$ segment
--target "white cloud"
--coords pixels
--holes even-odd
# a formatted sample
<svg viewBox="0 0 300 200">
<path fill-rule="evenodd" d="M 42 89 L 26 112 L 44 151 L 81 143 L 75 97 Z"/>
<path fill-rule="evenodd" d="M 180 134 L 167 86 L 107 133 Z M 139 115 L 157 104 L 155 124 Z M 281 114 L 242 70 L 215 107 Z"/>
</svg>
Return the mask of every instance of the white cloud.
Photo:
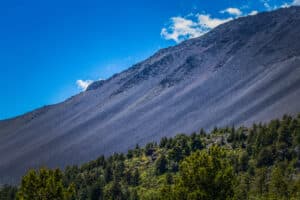
<svg viewBox="0 0 300 200">
<path fill-rule="evenodd" d="M 292 5 L 291 4 L 285 3 L 279 7 L 284 8 L 288 8 Z"/>
<path fill-rule="evenodd" d="M 300 6 L 300 0 L 293 0 L 292 2 L 288 3 L 286 2 L 279 7 L 283 8 L 288 8 L 292 6 Z"/>
<path fill-rule="evenodd" d="M 282 5 L 274 4 L 274 2 L 270 0 L 260 0 L 261 2 L 264 6 L 267 11 L 270 11 L 275 10 L 279 8 L 287 8 L 294 5 L 300 5 L 300 0 L 293 0 L 291 3 L 291 0 L 289 0 L 289 4 L 288 2 L 284 2 Z"/>
<path fill-rule="evenodd" d="M 293 5 L 299 5 L 300 7 L 300 0 L 294 0 L 292 4 Z"/>
<path fill-rule="evenodd" d="M 228 14 L 232 16 L 228 18 L 221 18 L 223 17 L 217 18 L 211 17 L 211 14 L 190 14 L 185 17 L 172 17 L 170 20 L 172 24 L 168 27 L 164 27 L 161 31 L 161 35 L 164 39 L 169 40 L 173 40 L 178 43 L 184 40 L 193 38 L 198 37 L 206 33 L 212 29 L 224 23 L 242 16 L 253 15 L 259 14 L 257 10 L 253 10 L 248 13 L 244 12 L 243 14 L 242 10 L 251 8 L 246 5 L 239 8 L 230 7 L 220 11 L 221 14 Z M 275 10 L 281 7 L 289 7 L 292 5 L 300 5 L 300 0 L 290 0 L 290 3 L 285 3 L 280 6 L 278 5 L 274 5 L 274 2 L 270 0 L 259 0 L 263 5 L 267 11 Z"/>
<path fill-rule="evenodd" d="M 161 34 L 165 39 L 169 40 L 173 40 L 178 43 L 185 39 L 194 38 L 200 36 L 204 33 L 203 30 L 201 30 L 197 23 L 192 21 L 192 20 L 181 17 L 172 17 L 171 20 L 171 26 L 167 28 L 163 28 L 161 32 Z"/>
<path fill-rule="evenodd" d="M 231 15 L 237 16 L 241 16 L 243 14 L 241 10 L 237 8 L 228 8 L 222 11 L 219 12 L 222 13 L 227 13 Z"/>
<path fill-rule="evenodd" d="M 251 16 L 258 14 L 258 11 L 256 10 L 251 11 L 248 15 L 252 15 Z"/>
<path fill-rule="evenodd" d="M 93 84 L 93 81 L 91 80 L 77 80 L 76 83 L 79 89 L 82 89 L 80 90 L 85 91 L 92 82 Z"/>
<path fill-rule="evenodd" d="M 233 18 L 222 19 L 216 18 L 211 18 L 210 15 L 198 15 L 198 24 L 203 27 L 207 27 L 205 28 L 211 29 L 216 27 L 233 19 Z"/>
<path fill-rule="evenodd" d="M 161 36 L 167 40 L 173 40 L 178 43 L 184 40 L 201 36 L 213 28 L 221 24 L 229 21 L 233 19 L 233 18 L 222 19 L 216 18 L 211 18 L 210 15 L 197 14 L 195 15 L 189 14 L 189 18 L 179 17 L 172 17 L 171 20 L 171 25 L 167 28 L 163 28 L 161 31 Z M 192 17 L 197 19 L 193 19 L 195 20 L 190 19 L 188 19 Z"/>
<path fill-rule="evenodd" d="M 261 0 L 261 1 L 266 9 L 268 10 L 272 10 L 273 9 L 270 4 L 269 1 L 270 0 Z"/>
<path fill-rule="evenodd" d="M 288 3 L 286 2 L 279 7 L 283 8 L 288 8 L 292 6 L 300 6 L 300 0 L 293 0 L 292 2 Z"/>
</svg>

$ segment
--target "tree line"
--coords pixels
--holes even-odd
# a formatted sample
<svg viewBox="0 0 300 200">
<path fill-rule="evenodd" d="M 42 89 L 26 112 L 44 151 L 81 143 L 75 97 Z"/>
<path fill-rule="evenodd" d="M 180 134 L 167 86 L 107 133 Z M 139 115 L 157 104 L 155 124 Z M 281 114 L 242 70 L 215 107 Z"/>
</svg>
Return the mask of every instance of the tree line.
<svg viewBox="0 0 300 200">
<path fill-rule="evenodd" d="M 148 200 L 226 200 L 230 199 L 237 200 L 296 200 L 300 199 L 300 113 L 297 117 L 285 116 L 281 119 L 273 120 L 266 124 L 255 124 L 251 127 L 237 127 L 214 128 L 210 133 L 206 133 L 203 129 L 190 135 L 180 134 L 172 138 L 163 137 L 159 142 L 152 142 L 142 147 L 138 145 L 125 154 L 117 153 L 107 157 L 101 156 L 97 159 L 80 166 L 69 166 L 63 171 L 56 169 L 48 169 L 30 170 L 22 179 L 21 183 L 17 186 L 2 186 L 0 193 L 0 199 L 41 200 L 47 199 L 68 200 Z"/>
</svg>

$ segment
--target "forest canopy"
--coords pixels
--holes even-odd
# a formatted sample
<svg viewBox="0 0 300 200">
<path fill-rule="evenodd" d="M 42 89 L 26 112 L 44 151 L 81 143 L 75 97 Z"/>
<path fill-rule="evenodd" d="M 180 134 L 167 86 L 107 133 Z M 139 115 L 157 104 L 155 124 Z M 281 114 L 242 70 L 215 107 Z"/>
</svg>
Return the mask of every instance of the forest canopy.
<svg viewBox="0 0 300 200">
<path fill-rule="evenodd" d="M 69 166 L 63 171 L 56 169 L 48 169 L 30 170 L 22 179 L 20 185 L 16 186 L 3 185 L 0 191 L 0 200 L 20 199 L 25 200 L 41 200 L 45 199 L 70 200 L 74 199 L 85 200 L 124 200 L 128 199 L 133 200 L 174 200 L 226 200 L 230 199 L 237 200 L 258 199 L 271 200 L 275 199 L 284 200 L 288 199 L 295 200 L 300 199 L 300 115 L 293 117 L 285 115 L 281 120 L 274 120 L 266 124 L 255 124 L 251 127 L 237 127 L 214 128 L 210 133 L 206 133 L 203 129 L 190 135 L 180 134 L 172 138 L 163 137 L 159 142 L 153 142 L 146 144 L 142 149 L 139 145 L 125 153 L 114 154 L 108 157 L 101 156 L 97 159 L 81 166 Z"/>
</svg>

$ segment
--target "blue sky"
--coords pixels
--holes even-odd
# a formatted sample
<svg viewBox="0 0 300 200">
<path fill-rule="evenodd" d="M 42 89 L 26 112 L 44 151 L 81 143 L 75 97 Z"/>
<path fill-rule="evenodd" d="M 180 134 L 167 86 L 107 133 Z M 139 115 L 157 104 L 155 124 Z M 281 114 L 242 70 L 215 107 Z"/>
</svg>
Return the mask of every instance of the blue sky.
<svg viewBox="0 0 300 200">
<path fill-rule="evenodd" d="M 7 1 L 0 1 L 0 83 L 1 87 L 0 110 L 0 119 L 9 118 L 29 111 L 42 106 L 59 102 L 83 90 L 86 85 L 92 81 L 106 78 L 129 67 L 133 64 L 146 58 L 161 48 L 176 44 L 186 39 L 199 36 L 220 24 L 238 17 L 294 4 L 300 4 L 300 0 L 178 0 L 162 0 L 158 1 L 148 0 L 112 0 L 108 1 L 100 0 L 53 0 L 49 1 L 33 0 L 11 0 Z"/>
</svg>

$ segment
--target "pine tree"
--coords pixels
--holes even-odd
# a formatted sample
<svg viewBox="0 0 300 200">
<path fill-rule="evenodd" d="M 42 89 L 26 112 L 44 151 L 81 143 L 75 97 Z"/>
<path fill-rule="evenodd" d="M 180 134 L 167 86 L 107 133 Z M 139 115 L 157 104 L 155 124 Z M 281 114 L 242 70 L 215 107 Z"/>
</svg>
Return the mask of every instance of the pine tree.
<svg viewBox="0 0 300 200">
<path fill-rule="evenodd" d="M 156 174 L 159 174 L 157 175 L 165 173 L 167 170 L 167 165 L 168 163 L 166 157 L 163 155 L 161 155 L 157 160 L 155 164 Z"/>
<path fill-rule="evenodd" d="M 68 200 L 73 198 L 75 192 L 73 184 L 69 188 L 63 187 L 62 176 L 62 172 L 58 169 L 54 170 L 50 170 L 43 168 L 37 172 L 33 170 L 29 171 L 27 175 L 25 175 L 22 179 L 21 185 L 17 195 L 17 199 L 22 200 L 46 200 L 51 199 L 64 200 Z"/>
</svg>

